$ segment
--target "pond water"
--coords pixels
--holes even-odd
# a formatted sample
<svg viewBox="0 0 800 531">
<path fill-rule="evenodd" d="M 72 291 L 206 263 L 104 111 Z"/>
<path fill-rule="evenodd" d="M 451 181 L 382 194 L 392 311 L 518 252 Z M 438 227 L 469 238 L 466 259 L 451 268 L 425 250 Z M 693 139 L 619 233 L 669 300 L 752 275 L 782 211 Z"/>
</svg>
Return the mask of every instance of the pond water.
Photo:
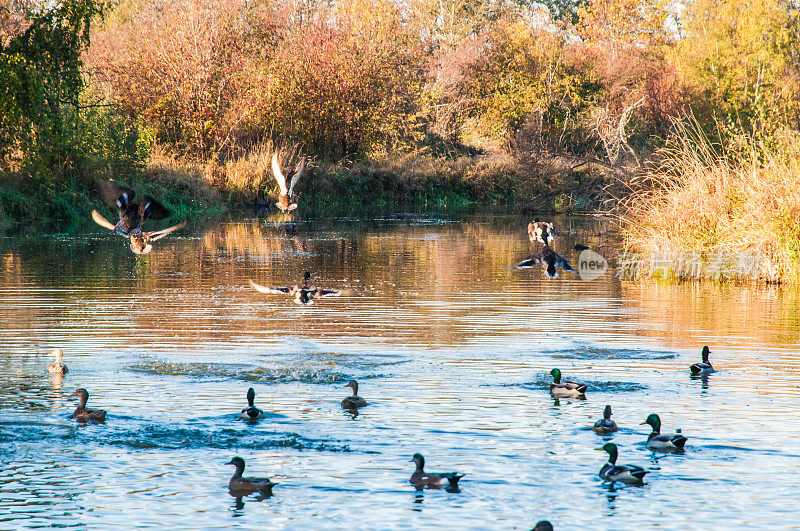
<svg viewBox="0 0 800 531">
<path fill-rule="evenodd" d="M 85 234 L 7 235 L 0 242 L 0 529 L 59 526 L 119 530 L 137 525 L 178 529 L 258 528 L 361 529 L 529 529 L 542 518 L 562 529 L 579 526 L 593 529 L 767 527 L 796 529 L 800 412 L 800 294 L 791 288 L 697 284 L 620 282 L 613 268 L 597 280 L 584 281 L 569 272 L 550 280 L 538 269 L 519 270 L 509 267 L 531 252 L 523 217 L 388 215 L 379 219 L 304 220 L 291 224 L 252 215 L 248 218 L 197 225 L 155 243 L 151 255 L 133 256 L 124 240 L 87 227 Z M 607 223 L 594 217 L 558 217 L 556 249 L 574 261 L 573 243 L 584 243 L 608 256 Z M 597 474 L 607 455 L 594 450 L 609 439 L 620 446 L 620 459 L 649 469 L 644 487 L 605 486 Z M 256 293 L 246 280 L 277 286 L 295 284 L 307 268 L 317 285 L 345 290 L 343 294 L 303 307 L 286 296 Z M 245 475 L 268 476 L 278 483 L 271 498 L 230 496 L 226 487 L 234 467 L 224 464 L 237 454 L 247 462 Z M 427 471 L 463 471 L 460 492 L 415 489 L 408 483 L 415 451 L 425 455 Z M 683 455 L 653 454 L 644 444 L 650 428 L 638 425 L 651 413 L 660 414 L 664 433 L 680 428 L 689 439 Z M 550 398 L 548 373 L 552 367 L 589 385 L 585 400 Z M 108 410 L 106 423 L 81 425 L 69 418 L 76 404 L 66 399 L 79 386 L 90 390 L 89 406 Z M 251 385 L 268 417 L 253 426 L 236 419 Z M 355 416 L 341 409 L 348 380 L 356 378 L 369 405 Z M 621 431 L 604 439 L 587 429 L 610 403 Z M 709 344 L 718 373 L 692 380 L 686 366 L 699 360 L 701 346 Z M 62 348 L 70 372 L 62 378 L 46 373 L 52 348 Z"/>
</svg>

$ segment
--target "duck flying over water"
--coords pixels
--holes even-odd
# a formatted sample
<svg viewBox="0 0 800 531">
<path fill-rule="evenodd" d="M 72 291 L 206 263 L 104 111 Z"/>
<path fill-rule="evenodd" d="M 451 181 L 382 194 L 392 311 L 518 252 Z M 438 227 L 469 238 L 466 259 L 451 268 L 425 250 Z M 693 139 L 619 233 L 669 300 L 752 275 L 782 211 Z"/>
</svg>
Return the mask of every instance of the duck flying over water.
<svg viewBox="0 0 800 531">
<path fill-rule="evenodd" d="M 618 431 L 618 428 L 615 422 L 611 419 L 612 411 L 610 405 L 606 405 L 604 411 L 603 418 L 595 422 L 591 430 L 602 435 L 612 433 Z"/>
<path fill-rule="evenodd" d="M 245 461 L 238 456 L 231 459 L 227 464 L 233 464 L 236 468 L 235 472 L 229 482 L 229 489 L 232 494 L 237 495 L 248 495 L 256 492 L 260 492 L 267 496 L 272 495 L 272 489 L 277 483 L 272 482 L 269 478 L 247 477 L 242 477 L 245 466 Z"/>
<path fill-rule="evenodd" d="M 443 481 L 447 480 L 449 488 L 453 489 L 457 489 L 459 480 L 465 475 L 456 472 L 444 473 L 426 473 L 424 470 L 425 459 L 420 453 L 415 453 L 411 461 L 415 463 L 416 469 L 410 479 L 410 483 L 419 487 L 439 487 Z"/>
<path fill-rule="evenodd" d="M 281 170 L 277 152 L 273 154 L 272 163 L 272 168 L 274 177 L 279 187 L 279 200 L 275 205 L 284 212 L 290 212 L 297 208 L 297 202 L 292 202 L 294 194 L 294 189 L 296 185 L 305 172 L 306 168 L 307 158 L 303 155 L 297 168 L 293 174 L 287 189 L 287 180 Z"/>
<path fill-rule="evenodd" d="M 528 233 L 530 241 L 533 242 L 537 241 L 546 245 L 551 245 L 554 239 L 554 232 L 553 225 L 550 223 L 540 221 L 539 218 L 535 218 L 534 221 L 528 224 Z"/>
<path fill-rule="evenodd" d="M 546 244 L 540 251 L 531 255 L 514 266 L 517 268 L 529 268 L 541 264 L 545 266 L 545 272 L 549 278 L 556 278 L 558 275 L 557 268 L 559 267 L 566 271 L 570 271 L 575 272 L 569 262 L 549 247 Z"/>
<path fill-rule="evenodd" d="M 646 445 L 653 450 L 665 452 L 678 452 L 682 451 L 687 440 L 687 438 L 678 431 L 674 434 L 666 435 L 662 435 L 660 432 L 661 423 L 659 415 L 655 414 L 650 414 L 645 421 L 639 425 L 649 424 L 653 431 L 649 434 Z"/>
<path fill-rule="evenodd" d="M 90 409 L 85 407 L 88 400 L 89 394 L 87 390 L 83 388 L 79 388 L 67 398 L 77 397 L 79 401 L 78 405 L 71 418 L 81 421 L 91 421 L 104 422 L 107 413 L 105 410 L 97 409 Z"/>
<path fill-rule="evenodd" d="M 603 480 L 611 483 L 618 482 L 633 485 L 642 485 L 644 476 L 649 472 L 640 466 L 628 464 L 624 465 L 617 465 L 616 462 L 618 455 L 618 450 L 616 444 L 612 443 L 608 443 L 596 450 L 606 451 L 609 455 L 608 461 L 600 470 L 598 474 Z"/>
<path fill-rule="evenodd" d="M 254 421 L 264 418 L 265 416 L 263 411 L 254 406 L 255 391 L 252 387 L 248 389 L 247 395 L 248 407 L 242 409 L 239 415 L 241 419 L 253 422 Z"/>
<path fill-rule="evenodd" d="M 702 350 L 702 362 L 693 364 L 689 367 L 692 375 L 697 375 L 714 373 L 715 370 L 709 360 L 710 351 L 708 346 L 704 346 Z"/>
<path fill-rule="evenodd" d="M 311 275 L 310 271 L 305 271 L 303 280 L 301 284 L 288 287 L 269 287 L 258 284 L 248 278 L 249 284 L 256 290 L 262 293 L 282 294 L 294 297 L 295 302 L 299 304 L 314 304 L 314 299 L 331 296 L 339 296 L 342 292 L 338 290 L 318 288 L 310 283 Z"/>
<path fill-rule="evenodd" d="M 369 405 L 362 397 L 358 396 L 358 384 L 355 380 L 351 380 L 345 387 L 349 387 L 352 388 L 352 395 L 347 397 L 342 400 L 341 404 L 342 408 L 347 409 L 355 409 Z"/>
<path fill-rule="evenodd" d="M 144 222 L 148 219 L 158 220 L 166 218 L 171 215 L 170 211 L 149 195 L 144 194 L 139 202 L 132 202 L 136 192 L 129 188 L 121 186 L 111 181 L 100 183 L 98 187 L 101 198 L 107 205 L 118 207 L 119 219 L 116 225 L 112 224 L 96 210 L 92 210 L 92 218 L 99 225 L 121 236 L 130 238 L 130 249 L 137 254 L 147 254 L 152 250 L 151 241 L 155 241 L 185 226 L 185 221 L 165 229 L 146 232 L 142 230 Z"/>
<path fill-rule="evenodd" d="M 68 368 L 62 362 L 63 354 L 63 350 L 57 348 L 52 351 L 51 355 L 56 356 L 56 361 L 47 367 L 48 372 L 54 374 L 68 374 Z"/>
<path fill-rule="evenodd" d="M 586 385 L 572 382 L 561 382 L 561 371 L 556 368 L 551 370 L 550 375 L 552 375 L 554 382 L 550 384 L 550 394 L 555 397 L 572 398 L 584 398 L 587 387 Z"/>
</svg>

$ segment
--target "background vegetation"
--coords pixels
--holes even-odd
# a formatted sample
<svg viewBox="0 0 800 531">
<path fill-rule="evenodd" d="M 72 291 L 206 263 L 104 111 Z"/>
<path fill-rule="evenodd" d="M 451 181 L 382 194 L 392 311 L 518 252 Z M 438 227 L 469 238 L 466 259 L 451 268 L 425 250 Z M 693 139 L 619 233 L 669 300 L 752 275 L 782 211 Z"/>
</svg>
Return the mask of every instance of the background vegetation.
<svg viewBox="0 0 800 531">
<path fill-rule="evenodd" d="M 777 201 L 800 192 L 764 175 L 773 168 L 795 171 L 785 154 L 797 152 L 800 123 L 800 14 L 793 0 L 694 0 L 679 3 L 663 0 L 402 0 L 61 0 L 4 0 L 0 18 L 0 220 L 76 218 L 92 206 L 94 182 L 110 177 L 158 189 L 168 204 L 182 211 L 205 210 L 230 202 L 267 201 L 276 191 L 268 162 L 276 149 L 289 169 L 302 152 L 314 157 L 311 175 L 300 185 L 306 208 L 407 203 L 444 206 L 483 202 L 513 204 L 516 209 L 584 210 L 604 199 L 625 197 L 619 212 L 631 228 L 629 246 L 644 250 L 654 247 L 677 216 L 703 208 L 702 253 L 724 243 L 721 219 L 743 215 L 775 218 L 773 208 L 737 210 L 743 204 L 759 204 L 748 191 L 757 188 Z M 770 240 L 798 245 L 797 225 L 769 222 Z M 779 270 L 797 269 L 797 252 L 773 253 Z M 709 179 L 702 186 L 675 179 L 688 174 Z M 659 216 L 668 223 L 636 231 Z"/>
</svg>

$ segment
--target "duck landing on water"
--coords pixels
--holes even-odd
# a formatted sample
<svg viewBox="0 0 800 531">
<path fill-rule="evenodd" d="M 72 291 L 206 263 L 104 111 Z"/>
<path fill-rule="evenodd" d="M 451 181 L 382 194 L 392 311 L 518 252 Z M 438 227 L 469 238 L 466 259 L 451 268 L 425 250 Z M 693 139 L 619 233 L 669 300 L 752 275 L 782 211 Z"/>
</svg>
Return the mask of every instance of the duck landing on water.
<svg viewBox="0 0 800 531">
<path fill-rule="evenodd" d="M 545 272 L 549 278 L 558 278 L 558 267 L 566 271 L 576 272 L 568 261 L 553 250 L 549 246 L 545 245 L 539 252 L 532 254 L 527 258 L 517 263 L 514 267 L 519 269 L 532 267 L 540 264 L 544 265 Z"/>
<path fill-rule="evenodd" d="M 552 244 L 555 235 L 552 223 L 549 223 L 540 221 L 539 218 L 535 218 L 533 222 L 529 223 L 527 228 L 530 241 L 533 242 L 539 242 L 548 246 Z"/>
<path fill-rule="evenodd" d="M 296 202 L 292 202 L 294 197 L 294 190 L 296 185 L 305 172 L 307 162 L 307 158 L 303 156 L 296 170 L 293 174 L 287 189 L 287 180 L 281 170 L 278 158 L 278 154 L 274 153 L 272 159 L 272 168 L 274 177 L 279 187 L 279 200 L 275 205 L 283 212 L 290 212 L 296 209 L 298 206 Z"/>
<path fill-rule="evenodd" d="M 100 183 L 98 187 L 101 198 L 107 205 L 118 207 L 119 220 L 116 225 L 112 224 L 96 210 L 92 210 L 92 218 L 99 225 L 121 236 L 130 238 L 130 249 L 137 254 L 147 254 L 152 250 L 151 241 L 155 241 L 185 226 L 185 221 L 162 230 L 146 232 L 142 230 L 144 222 L 148 219 L 158 220 L 166 218 L 171 215 L 170 211 L 149 195 L 143 195 L 141 201 L 137 203 L 133 202 L 136 192 L 129 188 L 121 186 L 111 181 Z"/>
<path fill-rule="evenodd" d="M 319 288 L 310 284 L 311 274 L 308 270 L 304 274 L 304 279 L 301 284 L 288 287 L 269 287 L 258 284 L 248 278 L 249 284 L 256 290 L 262 293 L 282 294 L 292 296 L 296 304 L 314 304 L 314 300 L 322 297 L 337 296 L 341 295 L 341 291 L 337 290 Z"/>
</svg>

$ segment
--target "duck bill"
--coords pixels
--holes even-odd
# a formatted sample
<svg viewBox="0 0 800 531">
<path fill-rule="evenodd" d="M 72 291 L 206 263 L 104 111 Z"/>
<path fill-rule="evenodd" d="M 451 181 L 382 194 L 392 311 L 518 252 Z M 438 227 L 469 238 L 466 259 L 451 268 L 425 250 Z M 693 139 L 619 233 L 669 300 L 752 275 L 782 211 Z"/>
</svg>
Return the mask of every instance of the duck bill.
<svg viewBox="0 0 800 531">
<path fill-rule="evenodd" d="M 604 448 L 602 447 L 597 447 L 599 448 L 594 448 L 594 450 L 600 451 L 604 451 Z"/>
<path fill-rule="evenodd" d="M 648 424 L 646 421 L 639 424 L 640 425 L 644 425 Z"/>
<path fill-rule="evenodd" d="M 234 464 L 233 460 L 229 460 L 231 461 L 224 463 L 227 464 Z"/>
</svg>

